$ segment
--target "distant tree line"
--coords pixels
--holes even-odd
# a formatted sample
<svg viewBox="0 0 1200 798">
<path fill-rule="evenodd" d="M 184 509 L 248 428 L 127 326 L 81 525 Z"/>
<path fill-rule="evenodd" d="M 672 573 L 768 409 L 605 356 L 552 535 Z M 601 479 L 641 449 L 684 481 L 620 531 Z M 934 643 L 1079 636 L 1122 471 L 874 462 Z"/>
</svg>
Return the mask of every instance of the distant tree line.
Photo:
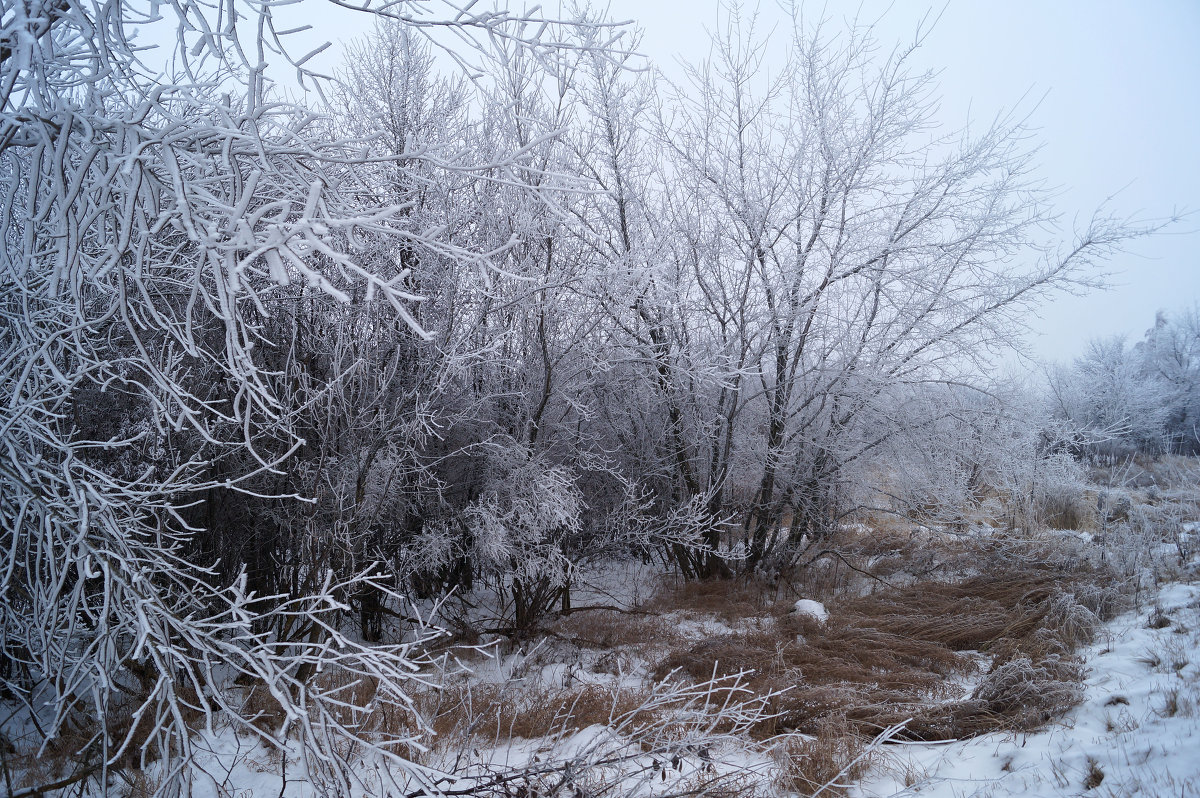
<svg viewBox="0 0 1200 798">
<path fill-rule="evenodd" d="M 1169 453 L 1193 456 L 1200 454 L 1200 317 L 1195 307 L 1172 315 L 1160 312 L 1141 340 L 1129 346 L 1125 336 L 1091 340 L 1086 351 L 1069 366 L 1060 366 L 1049 373 L 1051 412 L 1063 439 L 1078 457 L 1122 459 L 1136 454 L 1154 456 Z"/>
</svg>

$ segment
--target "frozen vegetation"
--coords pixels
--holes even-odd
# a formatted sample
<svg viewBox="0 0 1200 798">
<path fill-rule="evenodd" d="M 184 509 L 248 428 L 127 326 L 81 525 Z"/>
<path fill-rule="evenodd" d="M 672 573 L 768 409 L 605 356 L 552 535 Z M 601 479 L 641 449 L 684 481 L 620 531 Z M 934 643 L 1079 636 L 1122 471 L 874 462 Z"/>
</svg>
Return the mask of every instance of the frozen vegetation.
<svg viewBox="0 0 1200 798">
<path fill-rule="evenodd" d="M 901 46 L 799 12 L 770 38 L 728 11 L 706 60 L 673 84 L 646 66 L 635 30 L 589 10 L 545 14 L 412 1 L 318 4 L 323 13 L 371 14 L 374 26 L 330 77 L 295 48 L 286 4 L 253 0 L 16 0 L 0 8 L 0 777 L 7 795 L 287 797 L 923 794 L 1187 794 L 1198 778 L 1186 755 L 1197 712 L 1196 534 L 1200 520 L 1200 319 L 1194 309 L 1159 316 L 1141 339 L 1096 341 L 1076 360 L 1025 382 L 994 376 L 1040 302 L 1102 283 L 1097 267 L 1163 225 L 1097 211 L 1067 230 L 1034 168 L 1035 138 L 1015 114 L 981 128 L 948 130 L 935 124 L 936 80 L 911 64 L 925 31 Z M 311 107 L 288 100 L 273 79 L 283 69 L 310 88 Z"/>
<path fill-rule="evenodd" d="M 1194 754 L 1200 744 L 1200 717 L 1197 713 L 1200 592 L 1195 585 L 1170 584 L 1149 597 L 1154 603 L 1123 615 L 1098 630 L 1097 641 L 1079 653 L 1087 668 L 1079 705 L 1047 728 L 1029 733 L 993 735 L 948 744 L 908 746 L 880 755 L 875 768 L 850 794 L 860 796 L 920 795 L 925 796 L 1072 796 L 1089 793 L 1102 796 L 1194 795 L 1200 790 L 1200 764 Z"/>
</svg>

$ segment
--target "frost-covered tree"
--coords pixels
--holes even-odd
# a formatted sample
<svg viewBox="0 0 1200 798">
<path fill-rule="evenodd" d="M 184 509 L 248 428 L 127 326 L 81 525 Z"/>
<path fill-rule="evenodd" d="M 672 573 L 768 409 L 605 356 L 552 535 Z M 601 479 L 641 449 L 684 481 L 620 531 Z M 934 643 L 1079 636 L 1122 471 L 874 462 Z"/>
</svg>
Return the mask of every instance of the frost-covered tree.
<svg viewBox="0 0 1200 798">
<path fill-rule="evenodd" d="M 1138 451 L 1154 454 L 1161 453 L 1166 445 L 1165 425 L 1169 412 L 1170 387 L 1164 381 L 1147 373 L 1137 351 L 1127 346 L 1123 335 L 1105 339 L 1092 339 L 1084 354 L 1075 360 L 1070 368 L 1060 367 L 1050 372 L 1050 400 L 1054 415 L 1067 428 L 1062 437 L 1072 442 L 1078 452 L 1111 456 L 1127 456 Z"/>
<path fill-rule="evenodd" d="M 1072 442 L 1078 454 L 1126 457 L 1136 452 L 1155 455 L 1170 451 L 1191 454 L 1197 447 L 1197 421 L 1200 417 L 1200 329 L 1194 309 L 1171 317 L 1161 312 L 1142 340 L 1129 347 L 1125 336 L 1090 340 L 1084 353 L 1069 366 L 1058 366 L 1048 371 L 1049 400 L 1053 415 L 1062 428 L 1061 435 Z"/>
<path fill-rule="evenodd" d="M 1160 383 L 1168 394 L 1166 400 L 1168 411 L 1164 424 L 1166 443 L 1173 451 L 1194 455 L 1200 452 L 1200 309 L 1194 306 L 1179 313 L 1171 315 L 1159 313 L 1152 328 L 1147 331 L 1143 340 L 1134 345 L 1134 350 L 1140 358 L 1142 371 L 1146 379 Z"/>
<path fill-rule="evenodd" d="M 679 317 L 670 346 L 673 362 L 689 364 L 675 373 L 673 389 L 696 399 L 692 437 L 681 450 L 679 478 L 708 490 L 744 492 L 748 562 L 791 561 L 801 539 L 835 529 L 851 495 L 872 470 L 861 467 L 892 437 L 924 422 L 899 413 L 894 401 L 903 386 L 975 381 L 991 355 L 1017 342 L 1023 313 L 1054 290 L 1093 283 L 1091 265 L 1141 229 L 1099 215 L 1064 242 L 1045 235 L 1053 215 L 1037 184 L 1020 120 L 1002 118 L 985 130 L 942 132 L 933 127 L 934 79 L 910 66 L 919 42 L 882 54 L 869 28 L 838 33 L 797 19 L 787 45 L 788 65 L 766 75 L 760 66 L 770 45 L 735 18 L 714 45 L 713 60 L 693 69 L 690 85 L 675 90 L 665 109 L 660 135 L 672 158 L 663 182 L 673 198 L 671 269 Z M 726 458 L 751 455 L 746 484 L 734 485 L 706 445 L 731 426 L 736 440 Z"/>
<path fill-rule="evenodd" d="M 963 531 L 978 519 L 1004 523 L 1010 529 L 1028 530 L 1049 522 L 1077 522 L 1082 507 L 1074 500 L 1082 494 L 1083 470 L 1054 434 L 1059 429 L 1038 394 L 1023 386 L 1002 382 L 983 386 L 933 384 L 904 387 L 892 395 L 897 414 L 905 419 L 904 429 L 889 439 L 871 463 L 873 479 L 863 481 L 857 499 L 864 507 Z"/>
<path fill-rule="evenodd" d="M 91 738 L 74 756 L 69 782 L 124 766 L 166 760 L 162 792 L 188 793 L 195 727 L 219 717 L 274 744 L 297 738 L 307 776 L 316 786 L 342 793 L 362 783 L 345 744 L 356 739 L 420 783 L 427 773 L 396 754 L 398 739 L 365 739 L 337 693 L 313 677 L 334 670 L 378 685 L 378 699 L 405 706 L 416 638 L 381 646 L 366 646 L 342 629 L 343 597 L 376 582 L 367 556 L 347 572 L 319 556 L 304 557 L 285 596 L 263 595 L 229 559 L 242 553 L 206 547 L 198 505 L 218 492 L 256 491 L 308 443 L 296 424 L 295 388 L 280 375 L 301 376 L 302 369 L 279 361 L 297 296 L 348 306 L 369 303 L 420 339 L 406 252 L 489 267 L 488 254 L 465 250 L 376 193 L 368 167 L 396 159 L 355 140 L 332 138 L 316 114 L 272 97 L 267 64 L 287 60 L 310 81 L 270 3 L 19 0 L 0 12 L 0 407 L 3 453 L 0 457 L 0 545 L 6 553 L 0 596 L 0 674 L 5 694 L 22 703 L 47 747 L 70 728 Z M 448 7 L 446 20 L 414 13 L 417 3 L 400 2 L 379 10 L 413 30 L 459 32 L 459 61 L 480 60 L 493 40 L 549 57 L 560 48 L 542 37 L 541 19 Z M 266 691 L 275 710 L 257 718 L 233 683 Z M 403 160 L 446 166 L 435 154 L 416 150 Z M 145 38 L 171 42 L 162 56 L 139 45 Z M 336 374 L 320 390 L 338 390 Z"/>
</svg>

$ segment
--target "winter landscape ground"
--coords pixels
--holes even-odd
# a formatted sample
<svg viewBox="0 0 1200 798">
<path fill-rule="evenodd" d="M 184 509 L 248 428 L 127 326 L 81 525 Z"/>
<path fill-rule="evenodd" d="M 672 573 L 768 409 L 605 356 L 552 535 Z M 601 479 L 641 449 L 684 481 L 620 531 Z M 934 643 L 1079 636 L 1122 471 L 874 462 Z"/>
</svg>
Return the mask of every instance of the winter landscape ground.
<svg viewBox="0 0 1200 798">
<path fill-rule="evenodd" d="M 575 609 L 518 639 L 497 635 L 443 641 L 439 663 L 409 682 L 408 699 L 431 731 L 404 754 L 440 776 L 433 783 L 449 795 L 623 795 L 1074 796 L 1194 796 L 1200 786 L 1200 588 L 1195 583 L 1197 522 L 1161 526 L 1161 519 L 1195 511 L 1195 490 L 1149 503 L 1141 490 L 1109 490 L 1129 498 L 1132 515 L 1119 520 L 1082 513 L 1087 529 L 1027 533 L 979 524 L 967 531 L 940 531 L 916 524 L 857 524 L 826 541 L 830 552 L 789 583 L 735 580 L 684 582 L 643 561 L 616 562 L 579 575 Z M 321 795 L 307 777 L 303 753 L 220 722 L 197 733 L 192 795 L 217 797 Z M 29 783 L 69 768 L 71 739 L 60 741 L 42 762 L 32 755 L 38 734 L 10 719 L 5 728 L 9 777 Z M 417 732 L 405 708 L 378 703 L 369 679 L 339 685 L 348 711 L 362 729 Z M 347 795 L 413 794 L 412 779 L 369 752 L 348 752 L 362 782 Z M 84 783 L 72 794 L 149 796 L 165 774 L 166 761 L 116 774 L 108 788 Z M 445 625 L 468 626 L 461 615 L 480 608 L 454 599 L 423 609 Z M 271 725 L 280 721 L 252 687 L 239 692 Z M 1189 489 L 1200 466 L 1191 466 L 1179 488 Z"/>
<path fill-rule="evenodd" d="M 1070 363 L 1034 364 L 1025 333 L 1055 298 L 1106 285 L 1106 268 L 1142 240 L 1179 229 L 1187 214 L 1149 216 L 1110 204 L 1067 213 L 1039 173 L 1037 136 L 1021 110 L 954 126 L 938 115 L 937 75 L 917 60 L 931 17 L 901 41 L 881 41 L 876 25 L 787 4 L 769 31 L 735 6 L 721 6 L 708 55 L 670 79 L 641 53 L 639 30 L 588 7 L 509 9 L 475 2 L 226 0 L 15 0 L 0 5 L 0 790 L 10 798 L 305 798 L 1007 795 L 1186 796 L 1200 790 L 1196 727 L 1200 704 L 1200 306 L 1172 295 L 1141 336 L 1094 339 Z M 328 12 L 369 22 L 326 75 L 304 42 Z"/>
</svg>

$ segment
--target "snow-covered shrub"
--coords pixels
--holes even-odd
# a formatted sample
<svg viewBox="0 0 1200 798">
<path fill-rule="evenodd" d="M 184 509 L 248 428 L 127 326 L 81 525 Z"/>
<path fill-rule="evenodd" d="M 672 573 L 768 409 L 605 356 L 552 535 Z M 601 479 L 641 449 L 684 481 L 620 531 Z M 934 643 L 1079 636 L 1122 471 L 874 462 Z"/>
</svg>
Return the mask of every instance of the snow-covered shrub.
<svg viewBox="0 0 1200 798">
<path fill-rule="evenodd" d="M 409 564 L 425 568 L 442 567 L 456 558 L 464 558 L 492 596 L 493 604 L 489 609 L 500 626 L 517 631 L 527 630 L 558 602 L 569 601 L 570 583 L 576 567 L 585 504 L 570 468 L 550 464 L 546 458 L 513 441 L 488 449 L 479 495 L 464 508 L 459 517 L 431 524 L 405 552 Z"/>
<path fill-rule="evenodd" d="M 1089 610 L 1102 622 L 1110 621 L 1126 609 L 1128 599 L 1119 581 L 1111 579 L 1106 579 L 1102 581 L 1085 581 L 1076 585 L 1073 596 L 1078 603 Z"/>
<path fill-rule="evenodd" d="M 357 168 L 379 161 L 366 139 L 341 139 L 308 108 L 280 100 L 272 90 L 267 52 L 291 64 L 304 82 L 313 79 L 268 2 L 6 2 L 0 17 L 0 398 L 0 692 L 45 745 L 69 729 L 87 733 L 71 764 L 80 780 L 134 763 L 166 762 L 160 794 L 191 794 L 197 727 L 227 724 L 276 748 L 300 752 L 315 790 L 343 795 L 362 788 L 360 772 L 344 755 L 350 748 L 391 762 L 396 777 L 428 785 L 427 775 L 395 752 L 408 738 L 368 738 L 342 716 L 339 694 L 313 678 L 330 669 L 377 682 L 379 699 L 408 707 L 405 691 L 421 658 L 412 634 L 395 645 L 364 645 L 344 629 L 348 596 L 390 594 L 363 555 L 361 528 L 294 529 L 286 523 L 319 497 L 290 491 L 285 467 L 320 434 L 337 441 L 337 429 L 306 428 L 308 401 L 338 393 L 346 373 L 334 374 L 305 395 L 296 384 L 323 368 L 329 353 L 304 348 L 311 326 L 331 320 L 300 312 L 288 320 L 284 305 L 384 306 L 374 320 L 393 326 L 410 342 L 425 338 L 400 253 L 421 253 L 478 268 L 506 249 L 501 241 L 479 257 L 445 235 L 446 225 L 421 224 L 396 198 L 380 198 Z M 401 13 L 402 3 L 382 12 L 410 27 L 446 25 L 465 37 L 539 48 L 546 25 L 527 30 L 506 13 L 447 8 L 448 21 Z M 320 501 L 354 503 L 380 486 L 361 451 L 357 463 L 328 459 L 332 488 Z M 244 684 L 265 688 L 279 708 L 278 724 L 259 724 L 242 712 Z M 248 516 L 238 493 L 302 510 L 294 515 Z M 416 147 L 402 167 L 446 163 Z M 516 163 L 502 153 L 488 153 L 489 169 Z M 275 566 L 288 578 L 259 583 Z"/>
<path fill-rule="evenodd" d="M 1119 336 L 1106 339 L 1092 339 L 1084 355 L 1076 359 L 1070 368 L 1060 367 L 1049 374 L 1051 409 L 1076 451 L 1094 458 L 1112 461 L 1129 459 L 1135 453 L 1159 454 L 1167 448 L 1166 422 L 1170 413 L 1168 402 L 1171 387 L 1156 374 L 1147 373 L 1138 350 L 1127 347 L 1125 337 Z"/>
<path fill-rule="evenodd" d="M 483 569 L 503 572 L 503 581 L 508 584 L 518 580 L 534 580 L 553 574 L 560 583 L 565 580 L 571 562 L 564 558 L 569 537 L 580 532 L 583 501 L 568 468 L 552 465 L 523 447 L 513 445 L 488 456 L 489 476 L 482 489 L 482 495 L 466 508 L 464 518 L 471 542 L 472 559 Z"/>
<path fill-rule="evenodd" d="M 1079 702 L 1083 695 L 1083 667 L 1076 662 L 1053 653 L 1035 662 L 1030 656 L 1019 654 L 993 668 L 973 691 L 971 700 L 982 702 L 988 712 L 1004 718 L 1004 726 L 1014 730 L 1033 730 L 1056 718 Z"/>
<path fill-rule="evenodd" d="M 1071 650 L 1091 643 L 1101 623 L 1100 617 L 1076 598 L 1076 594 L 1069 592 L 1058 592 L 1047 601 L 1046 612 L 1042 620 L 1042 627 L 1052 631 Z"/>
<path fill-rule="evenodd" d="M 951 525 L 964 530 L 968 521 L 981 517 L 1026 532 L 1043 526 L 1080 530 L 1093 524 L 1082 467 L 1061 445 L 1049 417 L 1023 389 L 998 384 L 988 396 L 972 392 L 938 391 L 920 392 L 901 405 L 902 411 L 929 419 L 888 448 L 882 474 L 876 477 L 882 497 L 895 511 L 931 525 Z"/>
</svg>

